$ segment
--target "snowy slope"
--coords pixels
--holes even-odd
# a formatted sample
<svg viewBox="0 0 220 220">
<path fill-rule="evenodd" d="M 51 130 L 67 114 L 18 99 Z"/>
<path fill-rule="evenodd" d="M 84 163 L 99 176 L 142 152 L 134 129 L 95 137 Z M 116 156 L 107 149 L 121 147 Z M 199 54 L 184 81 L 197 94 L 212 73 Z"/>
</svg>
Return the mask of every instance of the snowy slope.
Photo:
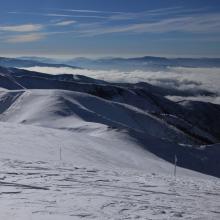
<svg viewBox="0 0 220 220">
<path fill-rule="evenodd" d="M 2 78 L 0 81 L 0 86 L 7 89 L 14 90 L 23 88 L 30 89 L 59 89 L 86 93 L 108 100 L 130 105 L 132 107 L 136 107 L 161 119 L 161 115 L 167 114 L 176 116 L 176 117 L 185 121 L 192 127 L 196 127 L 192 133 L 192 129 L 188 129 L 177 127 L 176 128 L 186 133 L 198 141 L 208 144 L 215 143 L 220 140 L 219 129 L 216 125 L 214 130 L 212 125 L 206 124 L 198 127 L 196 122 L 200 121 L 200 117 L 198 116 L 196 111 L 192 111 L 182 105 L 176 103 L 168 100 L 162 96 L 163 90 L 159 87 L 153 87 L 148 84 L 143 84 L 134 85 L 130 84 L 120 85 L 111 84 L 103 81 L 91 79 L 87 77 L 67 75 L 58 75 L 54 76 L 52 75 L 26 71 L 22 70 L 1 68 L 0 71 Z M 211 117 L 204 115 L 205 120 L 209 121 Z M 163 117 L 163 121 L 167 119 Z M 175 126 L 175 123 L 171 126 Z M 220 112 L 219 108 L 217 111 Z M 204 132 L 206 133 L 204 137 Z"/>
<path fill-rule="evenodd" d="M 123 131 L 136 140 L 141 147 L 168 161 L 173 162 L 174 153 L 180 155 L 181 159 L 178 165 L 209 174 L 215 175 L 219 176 L 219 165 L 218 161 L 219 153 L 219 149 L 211 148 L 212 150 L 202 149 L 194 144 L 199 144 L 199 140 L 183 132 L 171 124 L 177 125 L 178 120 L 169 124 L 166 121 L 136 107 L 126 104 L 108 100 L 84 93 L 60 90 L 22 90 L 18 91 L 0 92 L 0 97 L 1 111 L 0 120 L 6 122 L 20 123 L 67 130 L 74 132 L 79 132 L 94 133 L 112 130 L 118 131 L 119 135 Z M 203 133 L 195 128 L 192 130 L 206 137 L 206 132 Z M 192 129 L 189 125 L 186 129 Z M 101 132 L 102 136 L 105 134 Z M 206 159 L 204 162 L 204 156 Z"/>
<path fill-rule="evenodd" d="M 70 126 L 78 122 L 83 121 L 98 123 L 106 125 L 113 128 L 122 128 L 133 129 L 141 132 L 145 132 L 158 138 L 165 139 L 169 139 L 178 142 L 191 144 L 196 143 L 182 132 L 167 124 L 161 120 L 139 109 L 129 105 L 121 104 L 103 99 L 83 93 L 51 90 L 27 90 L 29 91 L 12 92 L 8 92 L 0 94 L 0 98 L 5 104 L 5 100 L 12 101 L 8 109 L 4 111 L 0 117 L 1 121 L 6 121 L 20 123 L 36 124 L 49 127 L 68 128 L 73 128 Z"/>
<path fill-rule="evenodd" d="M 162 160 L 138 146 L 135 140 L 131 138 L 126 134 L 109 131 L 100 132 L 92 135 L 82 132 L 76 133 L 69 131 L 29 125 L 21 125 L 6 122 L 0 123 L 1 135 L 0 149 L 1 153 L 0 160 L 1 168 L 0 172 L 1 194 L 0 204 L 1 210 L 0 215 L 1 219 L 9 220 L 20 219 L 24 220 L 35 219 L 45 220 L 52 219 L 136 219 L 218 219 L 220 215 L 218 211 L 220 199 L 219 195 L 220 183 L 218 179 L 180 168 L 177 168 L 177 178 L 173 178 L 173 166 L 169 163 Z M 60 161 L 59 151 L 62 146 L 62 160 Z"/>
<path fill-rule="evenodd" d="M 14 69 L 0 68 L 0 165 L 0 195 L 0 219 L 47 219 L 165 219 L 219 219 L 219 198 L 220 181 L 215 176 L 220 177 L 220 154 L 218 122 L 214 120 L 214 115 L 218 116 L 219 112 L 218 106 L 209 105 L 201 103 L 175 103 L 166 99 L 161 95 L 159 86 L 152 91 L 151 85 L 118 85 L 81 76 L 61 75 L 54 76 L 45 74 Z M 175 153 L 178 158 L 177 179 L 173 177 L 174 168 L 173 163 Z M 197 117 L 197 109 L 199 105 L 202 110 Z M 210 119 L 210 127 L 204 124 Z M 202 114 L 203 120 L 197 123 Z"/>
</svg>

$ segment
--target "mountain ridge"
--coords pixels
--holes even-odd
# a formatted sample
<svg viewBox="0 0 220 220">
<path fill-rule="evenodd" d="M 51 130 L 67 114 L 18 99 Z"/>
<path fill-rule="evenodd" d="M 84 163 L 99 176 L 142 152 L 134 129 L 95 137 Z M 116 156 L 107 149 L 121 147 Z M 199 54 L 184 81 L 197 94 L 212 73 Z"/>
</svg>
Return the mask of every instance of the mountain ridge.
<svg viewBox="0 0 220 220">
<path fill-rule="evenodd" d="M 91 69 L 106 69 L 104 70 L 115 69 L 124 71 L 139 70 L 147 70 L 166 69 L 172 67 L 177 67 L 196 68 L 201 67 L 203 68 L 220 67 L 220 58 L 210 58 L 206 57 L 194 58 L 172 58 L 152 56 L 145 56 L 141 57 L 132 57 L 128 58 L 116 57 L 91 58 L 80 57 L 71 59 L 55 59 L 51 58 L 31 57 L 21 57 L 20 59 L 26 60 L 27 59 L 32 59 L 38 61 L 44 61 L 50 63 L 57 63 L 61 62 L 69 65 L 78 66 Z"/>
<path fill-rule="evenodd" d="M 107 135 L 108 131 L 113 130 L 120 134 L 123 130 L 146 150 L 172 163 L 173 161 L 173 154 L 177 153 L 180 158 L 179 165 L 188 169 L 192 169 L 212 175 L 220 176 L 218 164 L 219 151 L 218 147 L 199 147 L 214 144 L 218 144 L 220 138 L 219 123 L 215 119 L 220 113 L 219 106 L 212 104 L 208 105 L 201 102 L 194 104 L 189 102 L 183 103 L 176 103 L 167 99 L 158 91 L 161 87 L 148 88 L 148 84 L 140 85 L 124 84 L 116 84 L 92 79 L 88 77 L 69 75 L 52 75 L 15 69 L 16 68 L 0 68 L 0 86 L 8 90 L 0 92 L 0 122 L 20 123 L 26 125 L 33 125 L 53 128 L 75 132 L 80 131 L 91 133 L 100 131 L 102 135 Z M 201 105 L 200 109 L 204 109 L 202 114 L 203 120 L 201 120 L 201 115 L 197 116 L 197 105 Z M 211 113 L 207 114 L 206 108 Z M 201 158 L 206 158 L 205 163 Z"/>
</svg>

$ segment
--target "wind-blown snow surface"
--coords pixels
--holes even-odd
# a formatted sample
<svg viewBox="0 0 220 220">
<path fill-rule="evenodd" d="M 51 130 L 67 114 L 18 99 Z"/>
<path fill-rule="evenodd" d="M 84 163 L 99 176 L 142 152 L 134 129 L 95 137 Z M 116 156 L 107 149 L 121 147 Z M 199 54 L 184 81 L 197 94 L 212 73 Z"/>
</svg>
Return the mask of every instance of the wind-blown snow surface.
<svg viewBox="0 0 220 220">
<path fill-rule="evenodd" d="M 161 219 L 220 219 L 220 198 L 219 194 L 220 186 L 219 179 L 190 170 L 177 167 L 177 178 L 173 178 L 173 160 L 175 152 L 178 157 L 178 165 L 220 177 L 219 168 L 219 123 L 216 119 L 220 114 L 220 110 L 218 105 L 196 102 L 182 102 L 177 104 L 166 99 L 164 90 L 147 84 L 113 84 L 81 76 L 60 75 L 54 76 L 21 70 L 1 68 L 0 75 L 0 110 L 0 163 L 1 167 L 0 178 L 1 189 L 0 208 L 0 219 L 46 219 Z M 197 111 L 199 107 L 199 116 Z"/>
<path fill-rule="evenodd" d="M 220 198 L 219 194 L 220 186 L 217 179 L 177 167 L 177 178 L 172 177 L 173 166 L 142 149 L 130 138 L 125 134 L 119 134 L 109 131 L 108 135 L 102 131 L 89 134 L 82 132 L 77 133 L 55 129 L 9 123 L 0 123 L 1 132 L 0 136 L 1 140 L 0 146 L 1 152 L 0 162 L 1 166 L 1 193 L 0 204 L 1 210 L 0 215 L 1 219 L 46 219 L 167 219 L 216 219 L 220 218 L 219 207 Z M 62 149 L 62 161 L 60 161 L 59 150 L 60 145 Z"/>
</svg>

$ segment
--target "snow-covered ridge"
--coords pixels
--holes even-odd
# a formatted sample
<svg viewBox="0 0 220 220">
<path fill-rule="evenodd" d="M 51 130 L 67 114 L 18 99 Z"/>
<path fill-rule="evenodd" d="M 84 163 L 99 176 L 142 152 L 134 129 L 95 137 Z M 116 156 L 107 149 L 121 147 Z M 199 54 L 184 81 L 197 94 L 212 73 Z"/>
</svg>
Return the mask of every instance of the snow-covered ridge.
<svg viewBox="0 0 220 220">
<path fill-rule="evenodd" d="M 167 91 L 159 87 L 144 83 L 131 84 L 111 83 L 78 75 L 52 75 L 15 69 L 0 68 L 0 195 L 0 219 L 9 220 L 92 219 L 203 219 L 220 219 L 220 214 L 218 210 L 220 200 L 219 193 L 220 187 L 219 182 L 220 172 L 220 147 L 219 143 L 220 135 L 219 124 L 220 112 L 219 105 L 207 103 L 186 101 L 174 102 L 165 98 Z M 174 160 L 176 154 L 177 160 L 177 172 L 174 178 Z M 175 95 L 175 91 L 171 89 L 168 94 Z"/>
<path fill-rule="evenodd" d="M 181 158 L 178 165 L 191 169 L 209 174 L 220 176 L 218 159 L 220 151 L 217 147 L 201 148 L 200 145 L 215 144 L 219 142 L 220 138 L 219 121 L 215 119 L 220 117 L 220 110 L 218 105 L 202 103 L 176 103 L 166 99 L 163 94 L 164 90 L 146 83 L 130 84 L 115 84 L 78 75 L 51 75 L 23 70 L 0 68 L 0 86 L 9 91 L 0 91 L 0 120 L 4 122 L 19 123 L 44 127 L 67 130 L 74 132 L 83 132 L 91 135 L 98 134 L 106 135 L 109 131 L 114 130 L 118 133 L 126 132 L 127 135 L 135 139 L 139 146 L 156 155 L 172 163 L 174 154 L 179 154 Z M 197 109 L 198 104 L 200 104 L 200 111 L 198 115 Z"/>
</svg>

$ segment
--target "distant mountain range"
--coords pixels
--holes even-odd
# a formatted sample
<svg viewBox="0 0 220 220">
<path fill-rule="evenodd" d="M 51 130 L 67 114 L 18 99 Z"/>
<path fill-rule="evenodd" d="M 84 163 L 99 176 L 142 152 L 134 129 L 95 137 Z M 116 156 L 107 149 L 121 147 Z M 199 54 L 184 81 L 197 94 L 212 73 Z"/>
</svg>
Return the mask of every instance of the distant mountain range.
<svg viewBox="0 0 220 220">
<path fill-rule="evenodd" d="M 0 66 L 4 67 L 8 67 L 27 68 L 36 66 L 43 67 L 67 67 L 76 69 L 80 69 L 84 68 L 98 70 L 111 70 L 113 69 L 123 71 L 146 70 L 155 70 L 166 69 L 172 67 L 180 67 L 199 68 L 197 67 L 205 68 L 220 67 L 220 58 L 170 58 L 160 57 L 144 56 L 146 57 L 128 58 L 111 58 L 91 59 L 80 57 L 82 58 L 66 59 L 55 59 L 40 57 L 28 57 L 10 58 L 0 57 Z"/>
<path fill-rule="evenodd" d="M 78 68 L 80 67 L 75 67 L 70 65 L 57 63 L 52 63 L 54 62 L 48 63 L 39 61 L 36 59 L 26 59 L 12 58 L 0 57 L 0 66 L 8 68 L 6 67 L 10 67 L 25 68 L 36 66 L 45 67 L 65 67 L 74 68 Z"/>
<path fill-rule="evenodd" d="M 36 57 L 21 57 L 20 59 L 26 60 L 29 59 L 34 60 L 39 62 L 43 62 L 55 64 L 62 63 L 73 66 L 78 66 L 83 68 L 98 69 L 116 69 L 125 71 L 138 70 L 136 69 L 143 70 L 158 69 L 172 67 L 189 67 L 193 68 L 200 67 L 206 68 L 213 67 L 220 67 L 220 58 L 168 58 L 162 57 L 144 56 L 146 57 L 126 58 L 104 58 L 98 59 L 78 58 L 66 60 L 53 59 Z"/>
</svg>

